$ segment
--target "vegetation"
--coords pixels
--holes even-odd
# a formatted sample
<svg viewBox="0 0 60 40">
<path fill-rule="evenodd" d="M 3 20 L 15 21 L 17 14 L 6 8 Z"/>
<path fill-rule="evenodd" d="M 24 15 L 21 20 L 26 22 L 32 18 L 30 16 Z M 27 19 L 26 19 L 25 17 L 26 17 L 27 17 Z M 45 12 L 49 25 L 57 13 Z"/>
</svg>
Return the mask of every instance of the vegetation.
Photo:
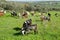
<svg viewBox="0 0 60 40">
<path fill-rule="evenodd" d="M 50 12 L 52 16 L 51 17 L 51 21 L 50 22 L 44 21 L 44 24 L 41 24 L 40 17 L 38 16 L 39 14 L 37 12 L 35 16 L 31 16 L 31 14 L 28 18 L 24 19 L 20 17 L 21 18 L 11 17 L 9 12 L 4 15 L 5 16 L 0 17 L 0 40 L 60 40 L 60 16 L 59 16 L 57 17 L 54 16 L 54 15 L 56 12 L 60 15 L 60 12 L 58 11 L 50 11 Z M 31 22 L 34 24 L 36 23 L 38 26 L 38 34 L 35 34 L 32 32 L 28 34 L 23 36 L 24 35 L 20 35 L 20 30 L 14 30 L 14 28 L 21 28 L 23 23 L 26 19 L 28 19 L 30 18 L 34 21 Z"/>
<path fill-rule="evenodd" d="M 6 10 L 12 10 L 19 11 L 23 9 L 29 11 L 33 10 L 36 11 L 43 12 L 44 11 L 45 13 L 45 10 L 48 11 L 50 10 L 51 12 L 51 10 L 60 11 L 60 2 L 56 1 L 51 1 L 39 2 L 16 2 L 10 1 L 12 2 L 7 1 L 3 1 L 1 2 L 0 0 L 0 8 L 2 8 Z"/>
<path fill-rule="evenodd" d="M 5 15 L 4 13 L 4 16 L 1 16 L 0 19 L 0 40 L 60 40 L 60 11 L 59 13 L 60 9 L 60 2 L 57 1 L 57 2 L 52 1 L 54 2 L 49 1 L 43 2 L 9 2 L 4 0 L 0 0 L 0 10 L 3 9 L 9 11 L 15 10 L 16 12 L 20 12 L 20 14 L 23 10 L 30 11 L 35 11 L 35 16 L 33 16 L 29 15 L 28 18 L 24 19 L 26 18 L 23 18 L 19 17 L 21 18 L 15 17 L 11 17 L 11 15 L 8 11 Z M 24 21 L 30 18 L 31 18 L 33 20 L 32 23 L 33 24 L 35 24 L 35 22 L 38 26 L 38 32 L 39 33 L 35 34 L 33 32 L 32 30 L 31 33 L 28 34 L 23 36 L 23 35 L 20 34 L 20 32 L 19 28 L 21 28 Z M 48 21 L 45 21 L 41 24 L 39 13 L 41 12 L 47 12 L 51 13 L 51 21 L 47 22 Z M 55 13 L 58 13 L 59 16 L 57 17 L 56 18 Z M 47 14 L 46 13 L 46 15 L 47 15 Z M 16 28 L 18 29 L 15 29 Z"/>
</svg>

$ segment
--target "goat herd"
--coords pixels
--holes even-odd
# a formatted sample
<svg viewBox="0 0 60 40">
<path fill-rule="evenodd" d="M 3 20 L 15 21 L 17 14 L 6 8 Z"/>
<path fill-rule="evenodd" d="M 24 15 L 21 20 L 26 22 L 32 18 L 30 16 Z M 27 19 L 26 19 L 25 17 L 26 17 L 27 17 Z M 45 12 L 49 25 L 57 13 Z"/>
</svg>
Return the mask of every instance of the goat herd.
<svg viewBox="0 0 60 40">
<path fill-rule="evenodd" d="M 37 24 L 32 24 L 32 19 L 30 19 L 26 20 L 23 24 L 22 29 L 21 27 L 21 32 L 23 35 L 29 33 L 32 29 L 36 35 L 37 32 L 38 34 L 37 28 Z M 22 13 L 22 16 L 20 13 L 17 15 L 17 14 L 14 10 L 12 13 L 11 11 L 11 16 L 18 16 L 20 17 L 21 16 L 27 18 L 29 14 L 29 13 L 26 12 Z M 51 14 L 49 13 L 48 12 L 48 16 L 45 16 L 42 12 L 40 16 L 41 21 L 42 21 L 46 20 L 51 21 L 50 18 L 51 18 Z M 0 12 L 0 16 L 3 16 L 4 14 L 4 12 Z M 31 14 L 33 17 L 34 13 L 34 12 L 32 12 Z M 55 14 L 56 18 L 58 15 L 56 12 Z"/>
</svg>

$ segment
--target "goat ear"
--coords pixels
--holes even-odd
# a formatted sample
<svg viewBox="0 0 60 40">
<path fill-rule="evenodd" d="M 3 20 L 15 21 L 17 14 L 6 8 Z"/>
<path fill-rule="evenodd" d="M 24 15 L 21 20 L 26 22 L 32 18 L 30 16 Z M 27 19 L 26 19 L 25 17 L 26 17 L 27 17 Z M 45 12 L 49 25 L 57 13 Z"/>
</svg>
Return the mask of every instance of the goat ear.
<svg viewBox="0 0 60 40">
<path fill-rule="evenodd" d="M 25 22 L 26 24 L 26 21 Z"/>
</svg>

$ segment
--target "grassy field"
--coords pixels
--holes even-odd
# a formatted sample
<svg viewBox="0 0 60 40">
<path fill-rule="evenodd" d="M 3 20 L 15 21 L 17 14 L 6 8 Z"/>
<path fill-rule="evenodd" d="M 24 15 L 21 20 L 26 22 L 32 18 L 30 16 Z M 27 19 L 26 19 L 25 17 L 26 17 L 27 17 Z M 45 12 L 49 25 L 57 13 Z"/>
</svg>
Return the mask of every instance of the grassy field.
<svg viewBox="0 0 60 40">
<path fill-rule="evenodd" d="M 24 19 L 22 18 L 11 17 L 9 13 L 6 13 L 5 16 L 0 17 L 0 40 L 60 40 L 60 16 L 59 16 L 57 17 L 54 16 L 54 15 L 56 12 L 60 15 L 60 12 L 58 11 L 50 11 L 51 15 L 52 13 L 51 20 L 50 22 L 44 21 L 44 25 L 43 23 L 42 25 L 40 20 L 39 22 L 40 18 L 41 17 L 37 16 L 38 14 L 38 12 L 36 16 L 29 16 L 29 18 Z M 21 28 L 23 23 L 26 19 L 28 19 L 31 18 L 33 21 L 33 25 L 35 22 L 38 26 L 38 34 L 34 34 L 33 32 L 29 33 L 31 34 L 25 35 L 24 36 L 19 34 L 20 30 L 14 30 L 14 28 Z"/>
</svg>

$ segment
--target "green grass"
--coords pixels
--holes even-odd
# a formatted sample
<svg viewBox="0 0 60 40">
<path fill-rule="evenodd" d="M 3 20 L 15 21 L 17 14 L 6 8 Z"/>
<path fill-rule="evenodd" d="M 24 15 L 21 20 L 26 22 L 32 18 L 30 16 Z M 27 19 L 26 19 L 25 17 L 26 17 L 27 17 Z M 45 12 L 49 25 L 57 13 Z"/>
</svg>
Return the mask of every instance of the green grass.
<svg viewBox="0 0 60 40">
<path fill-rule="evenodd" d="M 39 15 L 38 17 L 36 16 L 29 16 L 27 19 L 31 18 L 33 21 L 33 25 L 35 22 L 38 26 L 38 34 L 35 35 L 33 32 L 27 35 L 22 36 L 24 35 L 14 35 L 14 34 L 19 32 L 19 30 L 17 31 L 13 29 L 17 27 L 21 28 L 23 23 L 26 19 L 21 18 L 11 17 L 9 13 L 6 13 L 4 16 L 0 17 L 0 40 L 60 40 L 60 16 L 58 16 L 59 17 L 55 17 L 54 15 L 56 12 L 59 13 L 59 15 L 60 15 L 60 13 L 59 11 L 50 11 L 51 15 L 52 13 L 51 20 L 50 22 L 45 21 L 44 24 L 41 24 L 41 21 L 37 21 L 35 20 L 40 20 L 40 19 Z M 38 15 L 38 13 L 36 14 Z"/>
</svg>

